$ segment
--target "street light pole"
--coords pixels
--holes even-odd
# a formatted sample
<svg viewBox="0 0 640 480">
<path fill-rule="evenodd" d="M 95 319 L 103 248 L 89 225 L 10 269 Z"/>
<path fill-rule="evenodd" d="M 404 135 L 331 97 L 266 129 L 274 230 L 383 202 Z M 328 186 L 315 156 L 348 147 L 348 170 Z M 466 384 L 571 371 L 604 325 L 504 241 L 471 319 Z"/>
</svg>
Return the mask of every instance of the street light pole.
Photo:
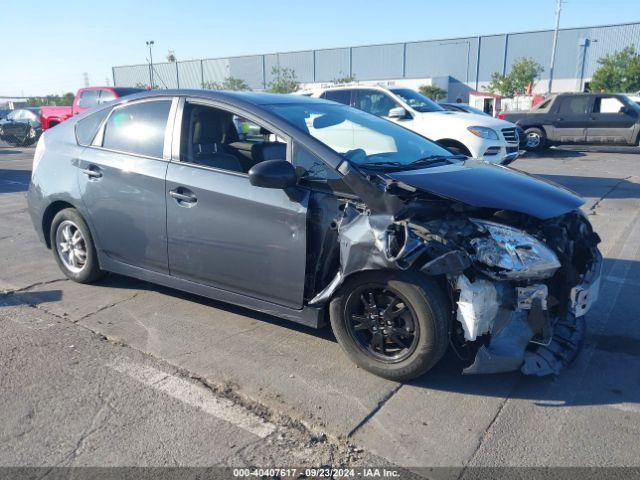
<svg viewBox="0 0 640 480">
<path fill-rule="evenodd" d="M 555 10 L 556 18 L 556 24 L 553 39 L 551 58 L 551 62 L 549 72 L 548 92 L 550 95 L 552 88 L 555 59 L 557 43 L 560 20 L 561 7 L 562 5 L 562 0 L 556 0 L 556 6 Z"/>
<path fill-rule="evenodd" d="M 145 42 L 149 50 L 149 62 L 150 60 L 149 69 L 150 89 L 154 89 L 153 70 L 153 69 L 152 46 L 154 45 L 154 40 L 150 40 Z"/>
</svg>

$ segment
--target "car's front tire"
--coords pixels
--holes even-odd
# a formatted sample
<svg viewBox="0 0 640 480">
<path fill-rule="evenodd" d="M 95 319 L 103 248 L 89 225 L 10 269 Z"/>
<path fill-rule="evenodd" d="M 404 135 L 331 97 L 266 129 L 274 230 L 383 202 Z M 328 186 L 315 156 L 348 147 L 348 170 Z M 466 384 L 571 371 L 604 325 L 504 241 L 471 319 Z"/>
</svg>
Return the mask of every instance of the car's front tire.
<svg viewBox="0 0 640 480">
<path fill-rule="evenodd" d="M 407 381 L 426 373 L 443 357 L 448 345 L 450 315 L 447 298 L 442 289 L 434 280 L 416 272 L 372 271 L 358 274 L 347 279 L 330 304 L 330 319 L 333 331 L 338 341 L 351 359 L 359 366 L 379 376 L 396 381 Z"/>
<path fill-rule="evenodd" d="M 547 140 L 546 133 L 540 128 L 533 127 L 525 130 L 526 140 L 525 148 L 530 151 L 538 151 L 542 150 L 547 147 Z"/>
<path fill-rule="evenodd" d="M 91 283 L 105 274 L 99 267 L 96 251 L 90 231 L 84 220 L 77 210 L 70 208 L 62 210 L 56 214 L 51 224 L 50 233 L 50 242 L 55 259 L 63 273 L 71 280 L 81 283 Z"/>
</svg>

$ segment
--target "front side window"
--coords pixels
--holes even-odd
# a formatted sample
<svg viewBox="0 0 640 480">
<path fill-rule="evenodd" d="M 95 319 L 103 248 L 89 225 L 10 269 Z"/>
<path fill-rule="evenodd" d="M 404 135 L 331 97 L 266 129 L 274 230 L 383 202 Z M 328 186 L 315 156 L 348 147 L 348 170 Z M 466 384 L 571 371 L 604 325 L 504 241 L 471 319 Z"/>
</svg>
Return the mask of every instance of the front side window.
<svg viewBox="0 0 640 480">
<path fill-rule="evenodd" d="M 317 187 L 342 192 L 351 193 L 347 186 L 343 182 L 340 175 L 331 167 L 310 151 L 297 143 L 293 143 L 293 159 L 292 163 L 295 168 L 299 183 L 306 186 Z"/>
<path fill-rule="evenodd" d="M 406 169 L 413 168 L 423 168 L 433 162 L 455 163 L 457 157 L 435 143 L 413 132 L 386 120 L 346 106 L 315 103 L 298 103 L 294 104 L 276 104 L 264 106 L 300 130 L 315 138 L 355 165 L 372 168 Z"/>
<path fill-rule="evenodd" d="M 432 112 L 445 110 L 441 106 L 427 97 L 411 89 L 405 88 L 398 88 L 390 90 L 412 108 L 419 112 Z M 459 107 L 464 111 L 465 107 Z"/>
<path fill-rule="evenodd" d="M 99 92 L 96 90 L 86 90 L 81 92 L 79 101 L 78 106 L 85 108 L 90 108 L 95 106 L 98 104 Z"/>
<path fill-rule="evenodd" d="M 241 173 L 247 173 L 252 166 L 263 161 L 278 159 L 287 160 L 287 142 L 264 127 L 249 119 L 223 109 L 195 103 L 187 102 L 183 111 L 180 156 L 180 161 L 217 169 Z"/>
<path fill-rule="evenodd" d="M 321 98 L 328 100 L 337 102 L 346 105 L 350 105 L 351 99 L 351 90 L 330 90 L 325 92 L 321 96 Z"/>
<path fill-rule="evenodd" d="M 614 97 L 596 97 L 594 105 L 594 113 L 620 113 L 624 105 L 618 98 Z"/>
<path fill-rule="evenodd" d="M 172 100 L 154 101 L 135 103 L 114 110 L 106 123 L 102 147 L 114 150 L 158 158 L 162 158 L 164 145 L 165 132 Z"/>
<path fill-rule="evenodd" d="M 378 116 L 388 116 L 390 110 L 399 106 L 398 104 L 385 93 L 377 90 L 358 90 L 356 100 L 355 107 L 368 113 Z"/>
<path fill-rule="evenodd" d="M 585 114 L 587 113 L 587 109 L 589 102 L 589 96 L 569 96 L 564 98 L 560 106 L 559 113 L 578 115 Z"/>
</svg>

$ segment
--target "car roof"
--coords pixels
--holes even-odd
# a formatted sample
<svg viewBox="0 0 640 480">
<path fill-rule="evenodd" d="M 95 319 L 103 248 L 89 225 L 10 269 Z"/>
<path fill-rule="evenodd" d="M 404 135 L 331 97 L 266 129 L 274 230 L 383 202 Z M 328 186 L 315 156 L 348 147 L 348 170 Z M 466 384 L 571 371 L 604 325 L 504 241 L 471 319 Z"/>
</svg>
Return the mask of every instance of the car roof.
<svg viewBox="0 0 640 480">
<path fill-rule="evenodd" d="M 209 98 L 213 100 L 234 100 L 258 106 L 264 105 L 281 104 L 308 104 L 312 103 L 335 104 L 332 102 L 306 96 L 257 92 L 210 90 L 184 89 L 169 89 L 165 90 L 160 90 L 146 91 L 138 94 L 127 96 L 122 100 L 129 101 L 140 98 L 145 98 L 157 96 L 189 96 L 203 98 Z"/>
</svg>

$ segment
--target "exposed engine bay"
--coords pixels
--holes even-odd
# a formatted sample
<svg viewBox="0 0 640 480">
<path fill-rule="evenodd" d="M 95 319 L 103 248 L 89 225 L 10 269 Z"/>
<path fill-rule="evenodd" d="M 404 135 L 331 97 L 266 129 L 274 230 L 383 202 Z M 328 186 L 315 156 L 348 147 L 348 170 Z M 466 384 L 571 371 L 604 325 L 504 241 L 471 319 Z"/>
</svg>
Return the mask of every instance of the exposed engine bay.
<svg viewBox="0 0 640 480">
<path fill-rule="evenodd" d="M 340 206 L 319 244 L 314 246 L 314 273 L 307 281 L 308 305 L 320 305 L 327 302 L 348 276 L 360 271 L 382 269 L 416 270 L 437 279 L 450 297 L 451 314 L 450 345 L 466 365 L 464 374 L 495 373 L 519 370 L 526 374 L 539 375 L 557 374 L 575 357 L 585 333 L 585 315 L 597 299 L 602 258 L 597 247 L 600 239 L 582 212 L 575 208 L 550 218 L 540 218 L 524 212 L 472 205 L 426 192 L 384 175 L 376 174 L 361 183 L 349 166 L 344 166 L 345 177 L 365 204 L 346 199 Z"/>
</svg>

